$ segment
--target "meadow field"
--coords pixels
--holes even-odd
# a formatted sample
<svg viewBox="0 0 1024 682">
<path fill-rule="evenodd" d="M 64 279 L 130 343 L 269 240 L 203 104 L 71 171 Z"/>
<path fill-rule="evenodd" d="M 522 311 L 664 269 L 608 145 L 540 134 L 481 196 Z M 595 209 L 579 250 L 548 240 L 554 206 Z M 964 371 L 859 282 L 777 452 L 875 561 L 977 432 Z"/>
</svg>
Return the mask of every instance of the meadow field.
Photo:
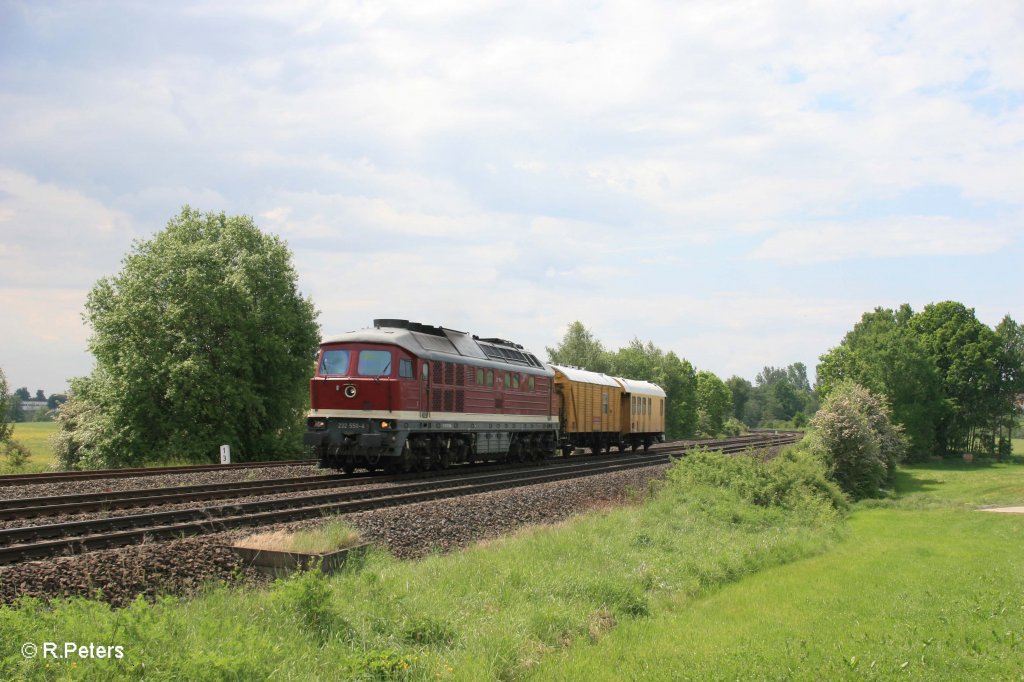
<svg viewBox="0 0 1024 682">
<path fill-rule="evenodd" d="M 10 467 L 7 461 L 0 457 L 0 474 L 44 471 L 52 467 L 54 462 L 50 438 L 57 430 L 58 426 L 57 422 L 21 422 L 14 424 L 12 439 L 21 443 L 29 449 L 30 453 L 28 461 L 22 466 L 16 468 Z"/>
<path fill-rule="evenodd" d="M 610 669 L 623 679 L 767 680 L 884 679 L 1020 679 L 1024 655 L 1024 614 L 1019 595 L 1024 593 L 1024 572 L 1020 571 L 1024 539 L 1024 516 L 975 511 L 979 506 L 1024 504 L 1024 464 L 971 465 L 943 463 L 902 469 L 896 499 L 860 503 L 850 516 L 847 535 L 831 552 L 763 571 L 698 600 L 673 595 L 660 616 L 622 624 L 595 646 L 572 647 L 544 660 L 535 677 L 554 680 L 610 679 Z"/>
</svg>

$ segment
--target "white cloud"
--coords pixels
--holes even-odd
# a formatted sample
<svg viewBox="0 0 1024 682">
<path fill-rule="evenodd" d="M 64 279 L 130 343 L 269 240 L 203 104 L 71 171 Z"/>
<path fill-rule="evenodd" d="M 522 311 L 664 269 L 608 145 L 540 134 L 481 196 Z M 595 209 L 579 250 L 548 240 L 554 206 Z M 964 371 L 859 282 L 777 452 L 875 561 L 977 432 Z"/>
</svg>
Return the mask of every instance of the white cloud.
<svg viewBox="0 0 1024 682">
<path fill-rule="evenodd" d="M 28 174 L 8 168 L 0 168 L 0 280 L 9 286 L 33 283 L 40 287 L 58 286 L 73 281 L 77 284 L 102 275 L 102 265 L 119 262 L 121 252 L 130 244 L 132 232 L 132 218 L 74 189 L 41 182 Z"/>
<path fill-rule="evenodd" d="M 1006 230 L 943 217 L 916 217 L 912 218 L 897 218 L 857 224 L 825 224 L 820 226 L 783 230 L 767 238 L 749 257 L 788 263 L 808 263 L 836 261 L 861 258 L 884 258 L 914 256 L 957 256 L 980 255 L 992 253 L 1012 242 L 1014 238 Z"/>
<path fill-rule="evenodd" d="M 568 320 L 583 319 L 610 345 L 641 335 L 719 372 L 786 363 L 785 350 L 810 363 L 827 341 L 876 304 L 877 291 L 849 291 L 841 276 L 815 281 L 816 299 L 797 295 L 809 284 L 787 280 L 785 264 L 870 259 L 884 269 L 887 257 L 1013 253 L 1021 242 L 1012 217 L 1024 215 L 1018 179 L 1024 175 L 1022 107 L 979 107 L 977 97 L 1024 92 L 1020 6 L 1011 0 L 976 6 L 942 0 L 812 5 L 805 3 L 613 2 L 438 3 L 204 2 L 173 10 L 133 7 L 118 37 L 99 30 L 92 8 L 19 6 L 31 18 L 46 15 L 4 58 L 10 74 L 0 92 L 0 285 L 41 280 L 77 292 L 115 271 L 133 236 L 159 227 L 186 201 L 200 209 L 255 214 L 262 226 L 290 240 L 304 290 L 323 308 L 325 332 L 359 327 L 380 316 L 403 316 L 514 338 L 542 352 Z M 957 201 L 947 216 L 899 216 L 900 198 L 920 188 L 939 188 Z M 983 288 L 953 289 L 922 269 L 913 297 L 891 282 L 895 299 L 989 296 Z M 34 335 L 45 333 L 22 313 L 19 322 Z M 63 311 L 62 302 L 43 298 L 38 307 Z M 882 199 L 898 209 L 871 212 Z M 44 39 L 62 49 L 41 50 Z M 892 213 L 885 221 L 860 217 Z"/>
</svg>

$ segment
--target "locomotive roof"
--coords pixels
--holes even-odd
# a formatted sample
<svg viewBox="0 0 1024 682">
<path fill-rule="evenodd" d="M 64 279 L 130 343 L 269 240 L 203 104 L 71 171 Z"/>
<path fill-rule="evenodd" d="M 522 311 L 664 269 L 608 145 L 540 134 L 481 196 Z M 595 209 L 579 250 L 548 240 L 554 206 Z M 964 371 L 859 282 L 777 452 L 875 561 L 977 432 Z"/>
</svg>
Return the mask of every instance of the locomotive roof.
<svg viewBox="0 0 1024 682">
<path fill-rule="evenodd" d="M 658 385 L 647 381 L 627 379 L 616 376 L 617 381 L 621 383 L 626 392 L 630 394 L 652 396 L 665 398 L 666 392 Z"/>
<path fill-rule="evenodd" d="M 564 375 L 572 381 L 622 388 L 619 384 L 612 378 L 605 374 L 568 366 L 550 365 L 556 370 Z"/>
<path fill-rule="evenodd" d="M 354 331 L 323 339 L 321 344 L 348 342 L 375 343 L 396 345 L 421 358 L 440 361 L 469 363 L 475 366 L 489 366 L 505 370 L 513 368 L 526 373 L 552 377 L 553 372 L 532 354 L 513 343 L 499 339 L 481 339 L 464 332 L 440 327 L 432 327 L 402 320 L 375 320 L 375 327 Z"/>
</svg>

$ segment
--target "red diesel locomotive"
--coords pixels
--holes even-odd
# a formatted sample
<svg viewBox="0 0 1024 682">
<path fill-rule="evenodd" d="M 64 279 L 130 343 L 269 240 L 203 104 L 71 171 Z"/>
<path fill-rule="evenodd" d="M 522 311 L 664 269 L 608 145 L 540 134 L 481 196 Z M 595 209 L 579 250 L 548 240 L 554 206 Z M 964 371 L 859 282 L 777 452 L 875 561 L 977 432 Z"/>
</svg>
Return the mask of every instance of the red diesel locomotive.
<svg viewBox="0 0 1024 682">
<path fill-rule="evenodd" d="M 310 383 L 311 404 L 304 441 L 317 455 L 321 466 L 353 471 L 357 467 L 401 471 L 445 468 L 454 463 L 482 460 L 537 460 L 554 451 L 558 444 L 558 408 L 553 409 L 553 370 L 517 344 L 497 338 L 481 338 L 454 330 L 394 319 L 377 319 L 373 328 L 347 333 L 322 342 L 316 372 Z"/>
</svg>

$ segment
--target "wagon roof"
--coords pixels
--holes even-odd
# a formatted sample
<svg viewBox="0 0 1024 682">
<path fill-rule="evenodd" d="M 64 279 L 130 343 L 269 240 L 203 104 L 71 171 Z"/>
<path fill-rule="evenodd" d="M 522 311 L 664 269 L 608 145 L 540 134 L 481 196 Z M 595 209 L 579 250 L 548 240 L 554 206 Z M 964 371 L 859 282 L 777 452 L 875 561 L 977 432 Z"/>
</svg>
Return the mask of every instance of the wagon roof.
<svg viewBox="0 0 1024 682">
<path fill-rule="evenodd" d="M 556 371 L 561 373 L 572 381 L 616 387 L 621 389 L 621 385 L 612 378 L 604 374 L 567 366 L 551 365 Z"/>
<path fill-rule="evenodd" d="M 616 377 L 616 380 L 622 385 L 626 392 L 630 394 L 660 397 L 666 397 L 665 391 L 658 385 L 650 382 Z"/>
</svg>

